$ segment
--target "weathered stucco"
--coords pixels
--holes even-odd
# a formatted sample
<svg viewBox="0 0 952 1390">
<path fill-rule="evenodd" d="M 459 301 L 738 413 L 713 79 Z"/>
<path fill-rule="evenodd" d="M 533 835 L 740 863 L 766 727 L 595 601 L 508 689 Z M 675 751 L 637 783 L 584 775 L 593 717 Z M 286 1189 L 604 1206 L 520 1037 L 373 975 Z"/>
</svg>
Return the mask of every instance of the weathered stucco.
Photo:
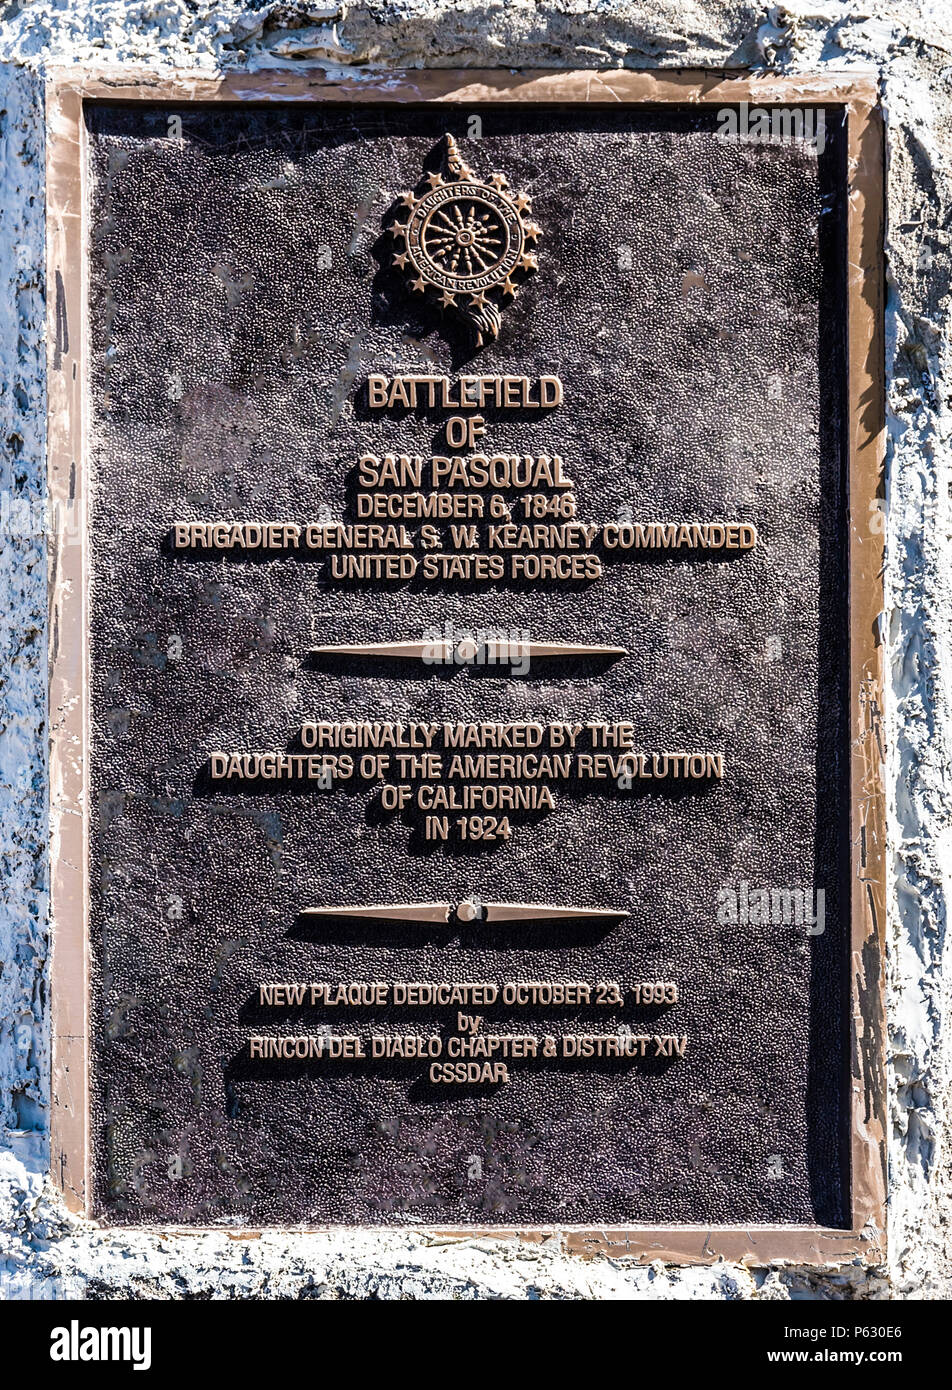
<svg viewBox="0 0 952 1390">
<path fill-rule="evenodd" d="M 417 0 L 357 5 L 186 0 L 17 0 L 0 6 L 0 120 L 3 129 L 0 240 L 0 497 L 3 544 L 0 550 L 0 843 L 3 901 L 0 961 L 0 1293 L 41 1294 L 391 1298 L 837 1298 L 948 1297 L 952 1292 L 948 1131 L 952 1093 L 952 1061 L 944 1034 L 952 971 L 946 963 L 948 902 L 952 883 L 952 521 L 949 498 L 949 409 L 942 378 L 949 351 L 952 188 L 952 19 L 945 0 L 814 0 L 773 7 L 734 0 L 503 0 Z M 890 1262 L 888 1269 L 749 1270 L 726 1265 L 688 1270 L 568 1257 L 556 1240 L 525 1244 L 476 1238 L 450 1242 L 407 1232 L 237 1238 L 99 1232 L 65 1217 L 48 1183 L 49 1030 L 47 1000 L 46 560 L 42 512 L 45 472 L 43 125 L 42 72 L 48 63 L 194 68 L 296 66 L 705 66 L 815 72 L 857 66 L 880 75 L 887 120 L 889 175 L 887 359 L 889 445 L 887 506 L 871 523 L 886 527 L 890 837 L 889 999 L 891 1089 Z"/>
</svg>

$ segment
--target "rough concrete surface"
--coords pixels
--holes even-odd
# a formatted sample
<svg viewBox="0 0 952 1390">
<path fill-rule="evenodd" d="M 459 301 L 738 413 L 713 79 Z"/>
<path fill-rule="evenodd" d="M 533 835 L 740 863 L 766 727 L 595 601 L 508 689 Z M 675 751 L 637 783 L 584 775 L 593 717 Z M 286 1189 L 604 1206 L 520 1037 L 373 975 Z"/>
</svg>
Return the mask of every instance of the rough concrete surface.
<svg viewBox="0 0 952 1390">
<path fill-rule="evenodd" d="M 784 7 L 718 0 L 550 0 L 546 3 L 424 0 L 358 5 L 182 0 L 21 0 L 0 5 L 0 123 L 3 129 L 0 240 L 0 458 L 3 545 L 0 554 L 0 847 L 4 901 L 0 949 L 0 1283 L 5 1294 L 79 1293 L 85 1296 L 403 1298 L 912 1298 L 952 1296 L 948 1133 L 952 1066 L 944 1030 L 952 972 L 946 966 L 948 901 L 952 882 L 952 519 L 949 495 L 950 414 L 942 377 L 948 358 L 952 125 L 952 19 L 945 0 L 798 0 Z M 403 1232 L 266 1235 L 258 1239 L 99 1232 L 64 1216 L 48 1183 L 47 835 L 44 484 L 43 69 L 50 62 L 203 68 L 295 66 L 724 66 L 794 72 L 859 68 L 879 74 L 887 120 L 889 172 L 887 358 L 889 446 L 887 507 L 869 523 L 886 526 L 890 846 L 889 989 L 891 1102 L 890 1263 L 885 1269 L 753 1270 L 724 1265 L 688 1270 L 567 1257 L 556 1240 L 522 1244 L 475 1238 L 452 1242 Z"/>
</svg>

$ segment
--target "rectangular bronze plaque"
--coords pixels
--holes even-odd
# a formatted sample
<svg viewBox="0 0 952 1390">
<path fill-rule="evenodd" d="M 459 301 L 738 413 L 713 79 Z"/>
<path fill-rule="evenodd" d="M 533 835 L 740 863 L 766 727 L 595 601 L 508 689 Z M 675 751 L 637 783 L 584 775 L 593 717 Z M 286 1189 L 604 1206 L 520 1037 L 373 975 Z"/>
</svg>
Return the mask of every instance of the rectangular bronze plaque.
<svg viewBox="0 0 952 1390">
<path fill-rule="evenodd" d="M 879 950 L 883 925 L 878 620 L 881 604 L 881 154 L 873 91 L 858 82 L 748 82 L 719 75 L 432 73 L 401 80 L 60 78 L 50 87 L 51 705 L 54 806 L 55 1171 L 74 1204 L 110 1223 L 261 1226 L 422 1224 L 443 1229 L 566 1229 L 577 1248 L 686 1259 L 875 1256 L 882 1248 L 883 1140 Z"/>
</svg>

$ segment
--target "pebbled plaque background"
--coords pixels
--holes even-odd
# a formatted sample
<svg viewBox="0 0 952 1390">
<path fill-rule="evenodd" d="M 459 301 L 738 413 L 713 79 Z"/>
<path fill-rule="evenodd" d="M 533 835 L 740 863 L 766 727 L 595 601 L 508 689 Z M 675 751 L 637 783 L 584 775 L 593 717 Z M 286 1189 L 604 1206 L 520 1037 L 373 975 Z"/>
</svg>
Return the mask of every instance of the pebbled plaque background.
<svg viewBox="0 0 952 1390">
<path fill-rule="evenodd" d="M 842 475 L 842 146 L 828 112 L 826 150 L 721 143 L 713 114 L 584 109 L 486 110 L 481 141 L 467 140 L 463 112 L 317 105 L 281 109 L 95 108 L 91 112 L 91 497 L 93 1101 L 98 1208 L 113 1221 L 578 1224 L 844 1222 L 846 1197 L 845 586 Z M 586 520 L 746 520 L 758 525 L 758 550 L 736 559 L 620 560 L 592 585 L 503 588 L 329 587 L 318 562 L 172 557 L 162 543 L 175 519 L 309 519 L 347 507 L 348 476 L 362 451 L 440 451 L 438 416 L 366 417 L 358 391 L 368 372 L 459 369 L 562 377 L 567 404 L 544 418 L 493 420 L 491 442 L 502 450 L 562 453 Z M 723 749 L 728 776 L 713 788 L 560 796 L 557 810 L 486 853 L 420 845 L 410 825 L 375 814 L 371 792 L 209 792 L 200 771 L 210 751 L 284 748 L 305 718 L 356 718 L 634 718 L 641 749 Z M 249 1064 L 250 1033 L 360 1025 L 366 1014 L 265 1013 L 253 1004 L 259 981 L 325 979 L 677 979 L 683 1000 L 670 1010 L 494 1012 L 489 1027 L 687 1032 L 687 1058 L 670 1064 L 513 1065 L 510 1085 L 493 1090 L 429 1086 L 422 1066 Z M 530 194 L 543 232 L 539 270 L 504 317 L 500 340 L 466 365 L 456 341 L 379 266 L 381 222 L 394 197 L 413 184 L 448 122 L 480 177 L 498 169 Z M 308 662 L 312 644 L 397 639 L 446 622 L 626 646 L 631 654 L 613 665 L 535 663 L 528 676 Z M 314 926 L 301 913 L 322 904 L 470 897 L 627 909 L 618 928 Z M 719 926 L 717 889 L 735 882 L 826 891 L 826 931 Z M 456 1011 L 396 1010 L 373 1025 L 403 1031 L 452 1027 Z"/>
</svg>

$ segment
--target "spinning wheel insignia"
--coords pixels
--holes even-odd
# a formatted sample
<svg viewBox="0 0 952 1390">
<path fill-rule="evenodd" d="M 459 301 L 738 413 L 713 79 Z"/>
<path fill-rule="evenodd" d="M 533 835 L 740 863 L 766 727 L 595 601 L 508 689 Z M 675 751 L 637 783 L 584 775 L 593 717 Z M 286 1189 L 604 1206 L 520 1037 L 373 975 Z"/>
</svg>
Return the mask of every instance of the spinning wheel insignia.
<svg viewBox="0 0 952 1390">
<path fill-rule="evenodd" d="M 501 326 L 501 308 L 516 297 L 521 279 L 538 268 L 537 247 L 542 228 L 525 217 L 532 207 L 526 193 L 511 193 L 506 176 L 495 172 L 487 182 L 480 182 L 463 159 L 453 136 L 444 136 L 444 173 L 431 173 L 401 199 L 398 214 L 407 211 L 407 221 L 396 221 L 388 229 L 397 245 L 391 262 L 405 277 L 413 294 L 429 295 L 443 311 L 454 311 L 468 323 L 478 348 L 497 337 Z"/>
</svg>

